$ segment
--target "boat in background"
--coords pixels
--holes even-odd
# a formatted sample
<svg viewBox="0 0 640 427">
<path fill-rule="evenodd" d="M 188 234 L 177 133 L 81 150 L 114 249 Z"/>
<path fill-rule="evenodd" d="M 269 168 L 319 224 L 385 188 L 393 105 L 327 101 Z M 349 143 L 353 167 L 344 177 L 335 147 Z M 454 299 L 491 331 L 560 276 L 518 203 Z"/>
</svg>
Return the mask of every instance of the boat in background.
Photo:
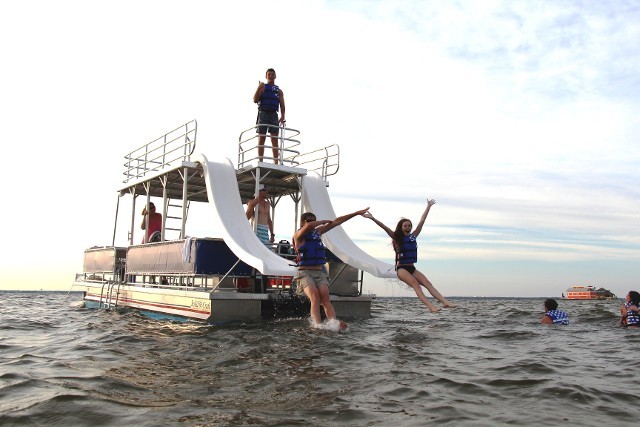
<svg viewBox="0 0 640 427">
<path fill-rule="evenodd" d="M 579 300 L 592 300 L 613 299 L 617 296 L 610 291 L 602 287 L 597 289 L 593 286 L 573 286 L 566 290 L 566 299 Z"/>
</svg>

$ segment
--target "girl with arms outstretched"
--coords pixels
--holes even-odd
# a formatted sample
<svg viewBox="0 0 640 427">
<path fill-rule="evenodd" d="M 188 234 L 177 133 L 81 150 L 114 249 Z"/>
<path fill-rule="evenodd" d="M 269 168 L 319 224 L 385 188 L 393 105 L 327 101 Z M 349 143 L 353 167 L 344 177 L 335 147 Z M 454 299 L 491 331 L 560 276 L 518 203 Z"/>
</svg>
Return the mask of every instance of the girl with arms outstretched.
<svg viewBox="0 0 640 427">
<path fill-rule="evenodd" d="M 392 230 L 377 219 L 369 212 L 361 215 L 372 220 L 385 231 L 391 237 L 396 256 L 396 267 L 397 277 L 413 289 L 418 297 L 428 308 L 432 312 L 436 312 L 440 310 L 430 302 L 422 291 L 421 286 L 427 289 L 432 296 L 442 303 L 444 307 L 455 307 L 456 305 L 451 303 L 439 293 L 425 275 L 415 268 L 415 264 L 417 261 L 417 238 L 420 233 L 432 205 L 435 204 L 435 199 L 428 200 L 426 209 L 416 227 L 412 233 L 412 222 L 405 218 L 401 219 L 397 224 L 395 230 Z"/>
</svg>

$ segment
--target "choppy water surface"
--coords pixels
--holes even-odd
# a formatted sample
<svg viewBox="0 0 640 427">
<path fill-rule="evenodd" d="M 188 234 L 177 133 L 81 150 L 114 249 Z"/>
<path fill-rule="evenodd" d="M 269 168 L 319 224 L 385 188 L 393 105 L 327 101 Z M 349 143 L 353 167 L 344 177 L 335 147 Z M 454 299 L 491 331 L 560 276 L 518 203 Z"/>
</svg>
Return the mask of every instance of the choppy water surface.
<svg viewBox="0 0 640 427">
<path fill-rule="evenodd" d="M 79 294 L 51 293 L 0 293 L 0 425 L 130 425 L 134 426 L 269 425 L 422 425 L 426 424 L 473 425 L 636 425 L 640 395 L 637 385 L 640 331 L 616 327 L 621 300 L 593 302 L 560 301 L 560 308 L 570 313 L 570 326 L 539 325 L 543 299 L 453 298 L 460 307 L 431 315 L 417 299 L 375 299 L 371 319 L 351 321 L 349 331 L 337 333 L 310 328 L 306 318 L 220 326 L 151 320 L 133 311 L 110 312 L 83 308 Z"/>
</svg>

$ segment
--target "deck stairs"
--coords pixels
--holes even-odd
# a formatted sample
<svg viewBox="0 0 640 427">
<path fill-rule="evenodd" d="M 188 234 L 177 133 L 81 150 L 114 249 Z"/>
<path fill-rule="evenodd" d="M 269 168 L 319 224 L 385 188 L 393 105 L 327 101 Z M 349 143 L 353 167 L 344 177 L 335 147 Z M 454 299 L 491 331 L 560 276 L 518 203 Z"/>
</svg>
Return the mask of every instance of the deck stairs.
<svg viewBox="0 0 640 427">
<path fill-rule="evenodd" d="M 165 224 L 165 233 L 164 240 L 175 240 L 184 238 L 182 231 L 182 224 L 185 223 L 188 216 L 190 202 L 187 200 L 186 209 L 183 209 L 183 199 L 172 199 L 168 198 L 167 202 Z M 185 216 L 183 221 L 183 211 Z"/>
</svg>

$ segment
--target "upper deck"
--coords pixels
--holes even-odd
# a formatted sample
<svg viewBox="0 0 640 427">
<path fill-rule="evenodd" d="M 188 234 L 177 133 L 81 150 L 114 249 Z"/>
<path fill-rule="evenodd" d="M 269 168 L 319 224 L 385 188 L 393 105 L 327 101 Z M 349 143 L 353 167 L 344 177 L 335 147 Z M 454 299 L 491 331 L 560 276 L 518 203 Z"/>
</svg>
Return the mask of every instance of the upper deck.
<svg viewBox="0 0 640 427">
<path fill-rule="evenodd" d="M 177 128 L 125 155 L 124 172 L 124 186 L 119 189 L 120 194 L 147 195 L 160 198 L 176 199 L 199 202 L 207 202 L 206 181 L 203 174 L 202 165 L 191 160 L 196 148 L 197 122 L 193 120 Z M 236 169 L 239 193 L 243 203 L 253 199 L 259 184 L 267 185 L 271 196 L 278 198 L 285 195 L 293 195 L 300 191 L 299 178 L 309 171 L 316 171 L 325 179 L 339 171 L 339 148 L 336 144 L 305 153 L 299 151 L 300 142 L 297 138 L 299 131 L 290 128 L 280 127 L 279 142 L 279 164 L 274 164 L 271 157 L 263 157 L 271 162 L 259 161 L 257 153 L 258 141 L 254 126 L 242 132 L 239 137 L 238 148 L 238 158 Z M 268 138 L 264 152 L 271 152 L 271 144 Z"/>
</svg>

